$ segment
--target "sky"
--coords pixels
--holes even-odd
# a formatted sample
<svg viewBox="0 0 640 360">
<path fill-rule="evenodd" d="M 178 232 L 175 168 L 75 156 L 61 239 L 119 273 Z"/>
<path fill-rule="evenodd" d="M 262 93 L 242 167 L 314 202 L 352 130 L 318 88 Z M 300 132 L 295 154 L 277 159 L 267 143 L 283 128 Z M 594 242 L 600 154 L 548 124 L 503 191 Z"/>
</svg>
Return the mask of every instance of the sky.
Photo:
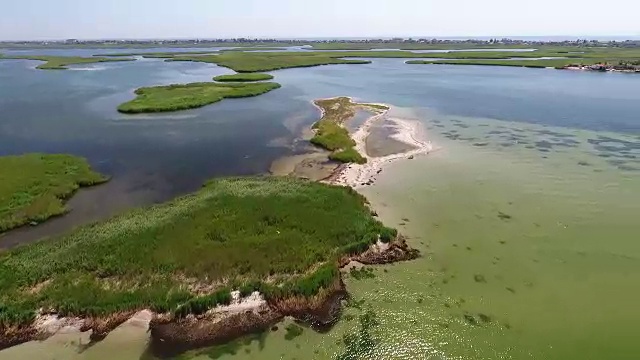
<svg viewBox="0 0 640 360">
<path fill-rule="evenodd" d="M 302 0 L 57 0 L 2 0 L 0 4 L 0 40 L 28 40 L 130 38 L 229 38 L 237 37 L 280 38 L 339 37 L 393 37 L 520 36 L 579 35 L 602 36 L 629 35 L 640 37 L 640 0 L 618 0 L 612 3 L 593 0 L 570 1 L 554 0 Z"/>
</svg>

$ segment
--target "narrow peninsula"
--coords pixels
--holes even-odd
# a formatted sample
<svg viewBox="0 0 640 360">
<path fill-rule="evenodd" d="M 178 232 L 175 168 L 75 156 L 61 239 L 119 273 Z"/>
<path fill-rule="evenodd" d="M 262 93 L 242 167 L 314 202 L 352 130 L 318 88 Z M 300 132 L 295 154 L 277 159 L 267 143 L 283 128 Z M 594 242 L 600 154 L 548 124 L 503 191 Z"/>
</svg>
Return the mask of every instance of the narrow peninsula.
<svg viewBox="0 0 640 360">
<path fill-rule="evenodd" d="M 52 217 L 64 214 L 68 211 L 64 203 L 77 189 L 102 183 L 108 180 L 108 178 L 92 170 L 86 160 L 75 156 L 67 155 L 28 154 L 15 156 L 0 156 L 0 233 L 11 229 L 30 224 L 34 225 Z"/>
</svg>

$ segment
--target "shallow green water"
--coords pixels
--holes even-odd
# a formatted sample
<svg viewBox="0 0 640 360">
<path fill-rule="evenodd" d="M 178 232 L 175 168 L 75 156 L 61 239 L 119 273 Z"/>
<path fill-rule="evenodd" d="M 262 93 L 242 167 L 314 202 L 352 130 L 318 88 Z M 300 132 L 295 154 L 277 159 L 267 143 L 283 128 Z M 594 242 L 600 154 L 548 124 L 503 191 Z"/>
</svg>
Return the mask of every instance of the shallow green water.
<svg viewBox="0 0 640 360">
<path fill-rule="evenodd" d="M 362 311 L 348 307 L 347 316 L 330 334 L 321 335 L 308 331 L 295 340 L 287 341 L 278 333 L 268 335 L 261 350 L 256 344 L 249 352 L 221 358 L 245 359 L 361 359 L 635 359 L 637 355 L 636 325 L 640 318 L 636 305 L 640 300 L 640 291 L 635 285 L 640 282 L 640 247 L 637 218 L 640 213 L 640 173 L 622 170 L 588 140 L 606 136 L 611 141 L 626 141 L 637 144 L 638 140 L 631 136 L 552 128 L 481 119 L 449 118 L 430 124 L 429 137 L 443 149 L 427 156 L 394 164 L 384 171 L 376 185 L 364 191 L 384 219 L 398 225 L 424 253 L 424 257 L 416 261 L 376 268 L 376 279 L 347 280 L 349 291 L 357 299 L 366 299 Z M 358 317 L 368 309 L 375 313 L 378 325 L 371 327 L 363 338 Z M 572 145 L 544 151 L 546 143 L 529 149 L 528 144 L 559 138 Z M 521 136 L 513 146 L 504 146 L 504 133 L 513 131 Z M 346 333 L 362 340 L 359 347 L 344 339 Z M 464 140 L 453 140 L 449 134 L 455 128 Z"/>
<path fill-rule="evenodd" d="M 263 337 L 236 346 L 208 349 L 185 354 L 184 358 L 209 359 L 637 359 L 636 325 L 640 319 L 636 304 L 640 303 L 640 251 L 638 215 L 640 211 L 640 172 L 631 169 L 637 166 L 638 139 L 634 136 L 563 129 L 485 119 L 469 119 L 420 114 L 432 120 L 425 123 L 429 137 L 440 150 L 425 156 L 392 164 L 381 175 L 375 185 L 363 191 L 386 222 L 397 225 L 425 255 L 419 260 L 375 268 L 375 279 L 347 279 L 347 286 L 354 299 L 365 301 L 346 309 L 344 318 L 329 334 L 318 334 L 306 328 L 296 339 L 285 340 L 285 323 Z M 30 343 L 0 353 L 0 360 L 35 354 L 60 354 L 55 358 L 106 359 L 114 350 L 131 359 L 141 358 L 147 337 L 140 329 L 124 336 L 116 332 L 82 353 L 79 339 L 55 338 L 42 344 Z M 606 148 L 593 139 L 607 138 Z M 551 147 L 546 142 L 566 144 Z M 411 109 L 398 112 L 411 115 Z M 626 158 L 626 163 L 611 161 Z"/>
</svg>

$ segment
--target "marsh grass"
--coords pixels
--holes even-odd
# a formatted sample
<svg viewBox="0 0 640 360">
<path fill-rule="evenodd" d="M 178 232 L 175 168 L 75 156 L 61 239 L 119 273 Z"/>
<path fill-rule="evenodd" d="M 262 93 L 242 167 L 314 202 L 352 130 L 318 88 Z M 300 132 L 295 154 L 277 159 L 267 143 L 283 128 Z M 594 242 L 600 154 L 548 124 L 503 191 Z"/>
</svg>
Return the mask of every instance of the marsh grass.
<svg viewBox="0 0 640 360">
<path fill-rule="evenodd" d="M 335 282 L 338 276 L 337 261 L 349 246 L 363 241 L 373 243 L 386 228 L 371 215 L 363 197 L 351 189 L 294 179 L 269 177 L 265 178 L 220 179 L 209 182 L 200 191 L 160 205 L 133 210 L 104 222 L 79 228 L 66 235 L 7 251 L 0 255 L 0 326 L 28 323 L 34 317 L 34 310 L 42 307 L 55 309 L 64 315 L 94 316 L 147 308 L 160 312 L 172 312 L 179 317 L 192 313 L 200 313 L 213 306 L 228 303 L 231 286 L 244 279 L 246 285 L 238 288 L 245 294 L 257 289 L 269 300 L 294 296 L 312 296 Z M 184 279 L 191 279 L 188 283 L 220 285 L 208 295 L 197 294 L 187 287 Z"/>
<path fill-rule="evenodd" d="M 27 154 L 16 156 L 0 156 L 0 232 L 32 223 L 40 223 L 51 217 L 63 214 L 68 211 L 63 202 L 74 193 L 80 187 L 90 186 L 105 182 L 108 178 L 91 170 L 87 161 L 81 158 L 69 155 Z"/>
<path fill-rule="evenodd" d="M 257 73 L 239 73 L 238 74 L 226 75 L 222 75 L 212 78 L 216 81 L 221 82 L 249 82 L 258 81 L 271 80 L 275 77 L 269 74 Z"/>
<path fill-rule="evenodd" d="M 348 97 L 340 97 L 331 99 L 316 100 L 315 103 L 323 112 L 322 118 L 314 124 L 315 136 L 310 140 L 313 144 L 333 152 L 328 156 L 332 160 L 345 163 L 353 163 L 364 164 L 367 160 L 353 147 L 357 144 L 350 136 L 347 129 L 342 125 L 355 115 L 356 107 L 360 105 L 352 102 Z"/>
<path fill-rule="evenodd" d="M 350 163 L 365 164 L 368 160 L 362 156 L 359 152 L 352 147 L 342 150 L 340 150 L 329 155 L 329 158 L 334 161 L 345 163 Z"/>
<path fill-rule="evenodd" d="M 260 72 L 299 67 L 305 67 L 335 64 L 365 64 L 371 62 L 365 59 L 361 60 L 351 58 L 434 58 L 457 59 L 498 59 L 521 58 L 556 57 L 578 58 L 586 56 L 579 53 L 561 52 L 551 49 L 527 52 L 509 52 L 501 51 L 432 53 L 418 53 L 407 51 L 345 51 L 341 52 L 315 51 L 252 52 L 233 51 L 216 54 L 190 56 L 186 55 L 176 55 L 167 59 L 167 61 L 190 61 L 212 63 L 240 72 Z"/>
<path fill-rule="evenodd" d="M 571 59 L 552 59 L 530 60 L 446 60 L 430 61 L 418 60 L 408 61 L 407 64 L 436 64 L 459 65 L 472 65 L 495 66 L 525 67 L 530 68 L 553 68 L 560 69 L 570 65 L 591 65 L 601 63 L 616 63 L 617 60 L 593 58 L 575 58 Z"/>
<path fill-rule="evenodd" d="M 0 57 L 0 59 L 18 59 L 42 61 L 46 63 L 37 66 L 36 69 L 47 70 L 66 70 L 69 65 L 89 64 L 94 63 L 114 62 L 131 61 L 137 60 L 133 58 L 118 58 L 96 57 L 75 57 L 53 56 L 38 56 L 26 55 L 24 56 L 8 56 Z"/>
<path fill-rule="evenodd" d="M 226 98 L 240 98 L 257 96 L 266 93 L 275 89 L 280 88 L 279 84 L 271 82 L 261 82 L 259 83 L 223 84 L 217 83 L 201 83 L 179 84 L 164 86 L 146 87 L 135 90 L 137 97 L 133 100 L 122 104 L 118 107 L 118 111 L 125 113 L 143 113 L 177 111 L 201 107 L 221 101 Z"/>
<path fill-rule="evenodd" d="M 188 61 L 212 63 L 229 68 L 239 73 L 256 72 L 263 72 L 289 68 L 306 67 L 335 64 L 367 64 L 371 61 L 363 60 L 348 60 L 342 59 L 334 53 L 330 55 L 302 52 L 225 52 L 218 55 L 190 56 L 176 56 L 165 61 Z"/>
</svg>

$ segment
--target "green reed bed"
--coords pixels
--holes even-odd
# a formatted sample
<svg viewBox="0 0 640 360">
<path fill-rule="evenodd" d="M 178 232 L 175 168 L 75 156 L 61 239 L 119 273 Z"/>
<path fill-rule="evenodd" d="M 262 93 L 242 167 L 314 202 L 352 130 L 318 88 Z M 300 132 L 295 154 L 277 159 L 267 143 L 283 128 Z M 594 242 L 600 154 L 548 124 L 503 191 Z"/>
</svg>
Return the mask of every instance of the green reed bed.
<svg viewBox="0 0 640 360">
<path fill-rule="evenodd" d="M 381 233 L 394 232 L 372 217 L 363 197 L 351 189 L 294 179 L 265 177 L 220 179 L 209 182 L 200 191 L 160 205 L 133 210 L 104 222 L 78 228 L 69 234 L 4 252 L 0 256 L 0 326 L 30 322 L 37 308 L 52 308 L 64 315 L 82 316 L 97 315 L 147 308 L 162 312 L 170 311 L 181 316 L 228 302 L 230 289 L 241 289 L 245 295 L 254 290 L 262 291 L 269 300 L 292 295 L 309 296 L 330 285 L 338 276 L 337 259 L 359 242 L 374 243 Z M 208 295 L 198 295 L 187 283 L 220 285 Z"/>
<path fill-rule="evenodd" d="M 165 86 L 146 87 L 138 89 L 134 92 L 137 96 L 134 100 L 121 104 L 117 110 L 123 113 L 146 113 L 176 111 L 202 107 L 211 104 L 221 101 L 226 98 L 240 98 L 257 96 L 279 88 L 279 84 L 271 82 L 262 82 L 258 83 L 235 84 L 203 83 L 177 84 Z"/>
<path fill-rule="evenodd" d="M 91 170 L 90 166 L 84 159 L 69 155 L 26 154 L 17 156 L 0 156 L 0 232 L 32 223 L 39 223 L 51 217 L 63 214 L 68 211 L 63 202 L 74 193 L 78 188 L 106 182 L 107 178 Z"/>
<path fill-rule="evenodd" d="M 271 80 L 275 77 L 269 74 L 259 73 L 236 73 L 238 74 L 226 75 L 222 75 L 214 77 L 213 80 L 220 82 L 247 82 L 260 81 Z"/>
<path fill-rule="evenodd" d="M 42 61 L 46 63 L 37 66 L 37 69 L 46 70 L 67 70 L 69 65 L 75 65 L 99 63 L 129 61 L 134 61 L 137 59 L 131 58 L 117 58 L 95 57 L 76 57 L 54 56 L 35 56 L 27 55 L 25 56 L 8 56 L 0 57 L 0 59 L 18 59 Z"/>
</svg>

